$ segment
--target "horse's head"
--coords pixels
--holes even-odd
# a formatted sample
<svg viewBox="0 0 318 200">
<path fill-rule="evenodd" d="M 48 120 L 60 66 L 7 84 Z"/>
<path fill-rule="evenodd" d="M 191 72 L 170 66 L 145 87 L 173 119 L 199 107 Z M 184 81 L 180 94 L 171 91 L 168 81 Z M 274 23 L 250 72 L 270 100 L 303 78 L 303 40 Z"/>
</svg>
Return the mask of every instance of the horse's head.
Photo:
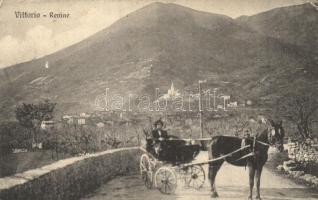
<svg viewBox="0 0 318 200">
<path fill-rule="evenodd" d="M 282 125 L 282 121 L 277 122 L 277 123 L 272 120 L 269 120 L 271 127 L 269 130 L 268 136 L 268 140 L 270 144 L 274 146 L 281 152 L 284 150 L 284 138 L 285 134 L 284 129 Z"/>
</svg>

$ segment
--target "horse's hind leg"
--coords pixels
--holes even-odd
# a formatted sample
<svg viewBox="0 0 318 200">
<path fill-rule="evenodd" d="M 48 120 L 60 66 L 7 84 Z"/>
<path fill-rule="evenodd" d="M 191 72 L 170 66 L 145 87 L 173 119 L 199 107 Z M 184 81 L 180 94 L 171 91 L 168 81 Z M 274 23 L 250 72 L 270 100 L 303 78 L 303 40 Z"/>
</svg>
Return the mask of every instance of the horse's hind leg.
<svg viewBox="0 0 318 200">
<path fill-rule="evenodd" d="M 216 163 L 210 163 L 209 166 L 209 178 L 211 186 L 211 197 L 214 198 L 218 197 L 218 192 L 217 194 L 216 188 L 215 181 L 217 173 L 218 172 L 220 168 L 223 163 L 223 161 Z"/>
</svg>

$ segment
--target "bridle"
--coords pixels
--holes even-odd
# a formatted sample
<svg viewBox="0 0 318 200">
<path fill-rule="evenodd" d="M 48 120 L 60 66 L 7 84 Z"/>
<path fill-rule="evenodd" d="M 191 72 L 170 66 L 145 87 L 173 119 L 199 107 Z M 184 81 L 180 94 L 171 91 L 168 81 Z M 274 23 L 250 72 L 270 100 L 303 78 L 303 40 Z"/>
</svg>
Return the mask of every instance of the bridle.
<svg viewBox="0 0 318 200">
<path fill-rule="evenodd" d="M 255 135 L 255 140 L 256 142 L 266 146 L 273 146 L 275 145 L 274 136 L 272 133 L 274 131 L 276 131 L 275 128 L 271 127 L 268 127 L 267 130 L 267 137 L 268 143 L 257 140 L 256 141 L 256 137 Z M 276 135 L 276 132 L 275 133 Z"/>
<path fill-rule="evenodd" d="M 273 140 L 274 136 L 272 133 L 274 130 L 276 135 L 276 130 L 272 127 L 270 128 L 268 128 L 267 138 L 270 145 L 275 145 L 274 142 L 274 138 Z"/>
</svg>

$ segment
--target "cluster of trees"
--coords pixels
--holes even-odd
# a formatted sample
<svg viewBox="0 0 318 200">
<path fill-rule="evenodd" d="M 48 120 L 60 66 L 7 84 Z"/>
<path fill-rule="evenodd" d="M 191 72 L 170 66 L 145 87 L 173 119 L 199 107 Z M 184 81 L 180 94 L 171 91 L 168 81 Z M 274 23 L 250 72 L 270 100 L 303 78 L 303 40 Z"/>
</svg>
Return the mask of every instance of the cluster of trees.
<svg viewBox="0 0 318 200">
<path fill-rule="evenodd" d="M 56 103 L 53 103 L 48 100 L 35 104 L 33 103 L 30 104 L 24 103 L 17 106 L 15 111 L 15 115 L 18 122 L 13 125 L 6 127 L 8 125 L 0 127 L 0 140 L 6 142 L 0 142 L 0 148 L 3 148 L 2 152 L 10 152 L 15 148 L 23 148 L 31 150 L 32 148 L 32 144 L 37 144 L 42 143 L 42 149 L 52 150 L 52 157 L 58 158 L 65 157 L 65 155 L 73 155 L 84 154 L 112 148 L 117 148 L 121 146 L 133 145 L 138 145 L 139 139 L 137 136 L 140 128 L 135 122 L 131 126 L 129 131 L 125 125 L 121 124 L 113 124 L 99 129 L 95 124 L 91 125 L 79 125 L 75 123 L 69 124 L 60 120 L 54 119 L 54 114 Z M 41 127 L 42 121 L 54 120 L 54 126 L 43 130 Z"/>
<path fill-rule="evenodd" d="M 276 111 L 278 112 L 278 115 L 284 118 L 296 127 L 296 132 L 302 139 L 311 138 L 315 136 L 315 131 L 318 131 L 316 126 L 318 121 L 318 95 L 315 88 L 311 90 L 307 89 L 304 89 L 299 91 L 294 91 L 286 93 L 283 97 L 279 98 L 277 105 Z"/>
<path fill-rule="evenodd" d="M 32 136 L 33 142 L 37 143 L 37 134 L 39 131 L 42 121 L 46 120 L 50 120 L 53 119 L 53 112 L 55 108 L 56 104 L 49 101 L 50 100 L 46 100 L 43 102 L 41 102 L 37 104 L 28 104 L 24 103 L 20 105 L 18 105 L 15 111 L 15 115 L 17 120 L 19 121 L 20 125 L 26 128 Z"/>
<path fill-rule="evenodd" d="M 39 131 L 41 124 L 43 120 L 49 120 L 53 118 L 53 113 L 56 103 L 52 103 L 48 100 L 43 101 L 37 104 L 28 104 L 24 103 L 16 107 L 15 114 L 16 118 L 19 122 L 8 122 L 0 124 L 0 153 L 5 154 L 11 153 L 13 149 L 25 149 L 32 150 L 32 143 L 36 143 L 38 139 L 37 134 Z"/>
<path fill-rule="evenodd" d="M 6 154 L 11 153 L 12 149 L 17 148 L 22 148 L 27 149 L 32 146 L 32 141 L 29 136 L 27 129 L 19 125 L 18 123 L 14 122 L 6 122 L 8 123 L 1 124 L 0 127 L 0 154 Z"/>
<path fill-rule="evenodd" d="M 55 128 L 42 131 L 41 136 L 46 138 L 42 138 L 44 148 L 51 149 L 52 151 L 52 156 L 56 157 L 59 158 L 59 155 L 64 154 L 70 155 L 72 156 L 96 152 L 104 150 L 118 148 L 118 147 L 135 146 L 139 144 L 138 136 L 131 132 L 129 136 L 126 129 L 128 128 L 121 125 L 115 126 L 114 129 L 109 127 L 99 128 L 95 126 L 70 124 L 65 123 L 61 123 L 53 127 Z M 53 154 L 54 151 L 55 156 Z"/>
<path fill-rule="evenodd" d="M 52 157 L 59 158 L 61 154 L 63 155 L 68 155 L 72 156 L 94 152 L 100 149 L 98 134 L 92 129 L 87 127 L 75 126 L 69 126 L 59 125 L 47 130 L 42 130 L 41 139 L 43 143 L 43 148 L 52 150 Z"/>
</svg>

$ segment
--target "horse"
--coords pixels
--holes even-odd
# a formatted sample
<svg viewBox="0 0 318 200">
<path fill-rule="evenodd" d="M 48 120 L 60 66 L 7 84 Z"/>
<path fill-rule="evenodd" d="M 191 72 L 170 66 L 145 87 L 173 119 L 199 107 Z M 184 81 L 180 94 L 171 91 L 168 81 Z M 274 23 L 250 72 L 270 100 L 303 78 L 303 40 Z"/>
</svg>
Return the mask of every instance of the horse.
<svg viewBox="0 0 318 200">
<path fill-rule="evenodd" d="M 211 198 L 219 197 L 216 190 L 215 179 L 218 171 L 221 167 L 224 161 L 236 166 L 248 166 L 249 170 L 249 187 L 250 191 L 247 199 L 252 200 L 254 183 L 254 177 L 256 182 L 256 188 L 257 190 L 256 199 L 261 200 L 260 193 L 260 181 L 262 169 L 268 158 L 268 150 L 270 146 L 273 146 L 281 152 L 284 150 L 283 143 L 284 136 L 285 132 L 282 126 L 282 121 L 276 123 L 272 120 L 269 120 L 268 128 L 259 134 L 254 137 L 243 139 L 236 137 L 226 136 L 217 136 L 213 137 L 208 147 L 209 159 L 214 159 L 219 157 L 223 155 L 230 154 L 230 156 L 225 158 L 224 160 L 218 160 L 218 161 L 209 163 L 209 178 L 211 186 Z M 242 148 L 243 144 L 242 141 L 244 139 L 245 145 L 250 145 L 250 147 L 244 150 L 231 154 L 231 153 L 238 149 Z"/>
</svg>

